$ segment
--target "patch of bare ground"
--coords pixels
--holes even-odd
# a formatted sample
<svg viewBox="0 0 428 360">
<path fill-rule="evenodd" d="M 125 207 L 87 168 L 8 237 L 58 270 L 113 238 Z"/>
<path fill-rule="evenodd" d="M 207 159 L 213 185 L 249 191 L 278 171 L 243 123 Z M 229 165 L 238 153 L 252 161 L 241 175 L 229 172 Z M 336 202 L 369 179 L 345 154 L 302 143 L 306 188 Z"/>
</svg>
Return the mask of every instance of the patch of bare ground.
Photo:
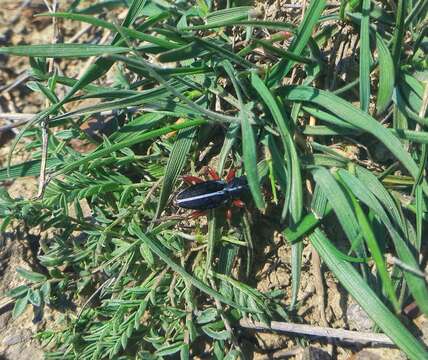
<svg viewBox="0 0 428 360">
<path fill-rule="evenodd" d="M 11 360 L 34 360 L 43 359 L 43 351 L 35 336 L 37 332 L 48 327 L 55 327 L 54 323 L 58 320 L 60 314 L 46 307 L 42 317 L 29 306 L 23 314 L 16 319 L 12 318 L 13 304 L 4 296 L 8 291 L 25 283 L 24 279 L 18 276 L 15 270 L 19 267 L 30 270 L 34 264 L 39 237 L 28 232 L 18 224 L 13 224 L 14 229 L 0 235 L 0 300 L 0 358 Z M 43 97 L 25 87 L 28 80 L 29 60 L 24 57 L 10 57 L 0 55 L 0 127 L 13 125 L 16 119 L 1 114 L 16 114 L 18 118 L 24 114 L 34 114 L 40 111 L 44 104 Z M 0 46 L 44 43 L 52 37 L 52 21 L 47 18 L 35 18 L 34 14 L 47 11 L 43 1 L 8 1 L 2 0 L 0 8 Z M 2 183 L 1 186 L 6 187 L 11 198 L 33 198 L 37 193 L 37 178 L 27 177 Z M 13 127 L 8 131 L 1 131 L 0 136 L 0 167 L 5 168 L 12 141 L 19 130 Z M 12 163 L 20 163 L 31 159 L 31 154 L 25 149 L 26 141 L 22 140 L 18 145 L 12 159 Z"/>
<path fill-rule="evenodd" d="M 29 306 L 22 316 L 16 319 L 12 319 L 12 312 L 13 304 L 0 308 L 0 353 L 3 358 L 10 359 L 43 359 L 43 352 L 40 348 L 37 341 L 33 337 L 44 323 L 34 318 L 34 312 Z M 7 291 L 23 284 L 23 279 L 18 277 L 15 270 L 18 267 L 29 269 L 29 264 L 25 259 L 32 256 L 27 248 L 24 244 L 29 240 L 22 239 L 18 233 L 13 234 L 10 233 L 1 235 L 2 249 L 0 253 L 1 270 L 0 294 L 3 296 Z"/>
</svg>

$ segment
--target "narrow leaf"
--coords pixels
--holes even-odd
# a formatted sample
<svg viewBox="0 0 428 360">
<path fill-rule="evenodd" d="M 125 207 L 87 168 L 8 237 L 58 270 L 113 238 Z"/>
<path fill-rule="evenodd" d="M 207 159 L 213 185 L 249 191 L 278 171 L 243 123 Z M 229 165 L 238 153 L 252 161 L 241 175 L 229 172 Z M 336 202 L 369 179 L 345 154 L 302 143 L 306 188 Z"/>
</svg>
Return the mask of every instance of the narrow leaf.
<svg viewBox="0 0 428 360">
<path fill-rule="evenodd" d="M 386 227 L 393 241 L 396 250 L 400 259 L 406 264 L 415 269 L 419 269 L 418 261 L 417 261 L 408 245 L 397 231 L 379 202 L 356 177 L 354 177 L 346 171 L 340 169 L 338 172 L 340 176 L 357 198 L 374 211 Z M 424 279 L 408 271 L 404 271 L 404 275 L 410 290 L 416 302 L 421 310 L 426 314 L 428 314 L 428 303 L 426 300 L 428 297 L 428 290 L 427 285 Z"/>
<path fill-rule="evenodd" d="M 289 101 L 304 101 L 314 103 L 319 105 L 334 113 L 345 121 L 371 134 L 384 144 L 409 172 L 413 178 L 417 178 L 419 172 L 419 168 L 411 156 L 403 147 L 400 141 L 382 125 L 369 115 L 356 108 L 348 102 L 328 92 L 310 87 L 304 86 L 288 86 L 278 90 L 278 94 Z M 428 185 L 425 179 L 421 185 L 426 195 L 428 195 Z"/>
<path fill-rule="evenodd" d="M 303 204 L 303 197 L 302 180 L 299 161 L 295 145 L 291 134 L 288 125 L 290 122 L 288 119 L 286 120 L 277 103 L 273 96 L 267 87 L 255 73 L 252 73 L 251 80 L 252 85 L 261 97 L 274 118 L 275 122 L 279 129 L 285 147 L 290 155 L 289 181 L 291 181 L 290 198 L 290 210 L 293 220 L 295 223 L 299 221 L 302 214 Z"/>
<path fill-rule="evenodd" d="M 106 45 L 80 44 L 39 44 L 37 45 L 23 45 L 4 47 L 0 47 L 0 54 L 6 54 L 20 56 L 54 58 L 83 58 L 87 57 L 121 53 L 125 53 L 131 50 L 125 47 Z"/>
<path fill-rule="evenodd" d="M 101 147 L 93 152 L 76 161 L 66 163 L 64 167 L 60 168 L 53 176 L 61 174 L 65 174 L 92 160 L 108 155 L 118 150 L 129 147 L 138 143 L 172 132 L 185 128 L 200 125 L 206 122 L 203 120 L 191 120 L 184 123 L 171 125 L 158 129 L 140 134 L 130 139 L 125 139 L 110 146 L 106 148 Z"/>
<path fill-rule="evenodd" d="M 174 188 L 175 183 L 185 164 L 191 146 L 194 138 L 197 132 L 195 128 L 186 128 L 179 131 L 175 142 L 171 150 L 170 156 L 168 160 L 162 185 L 161 194 L 160 194 L 156 211 L 155 218 L 156 220 L 163 210 L 166 203 Z"/>
<path fill-rule="evenodd" d="M 368 112 L 370 97 L 370 58 L 371 60 L 370 43 L 369 28 L 370 12 L 371 0 L 362 0 L 362 17 L 360 25 L 360 43 L 359 70 L 360 72 L 359 77 L 360 107 L 364 112 Z"/>
<path fill-rule="evenodd" d="M 384 111 L 385 111 L 391 101 L 395 82 L 395 74 L 393 60 L 388 48 L 381 36 L 376 32 L 376 42 L 378 55 L 379 67 L 379 82 L 376 107 L 378 115 Z"/>
<path fill-rule="evenodd" d="M 157 243 L 143 233 L 138 225 L 134 221 L 130 226 L 130 230 L 132 230 L 132 233 L 138 237 L 142 241 L 162 260 L 174 271 L 181 275 L 185 280 L 190 282 L 194 286 L 205 293 L 220 301 L 224 303 L 245 311 L 249 310 L 242 307 L 231 301 L 201 281 L 191 275 L 183 268 L 177 264 L 170 257 Z"/>
<path fill-rule="evenodd" d="M 266 206 L 261 192 L 259 175 L 257 169 L 257 148 L 253 130 L 249 120 L 251 112 L 250 104 L 245 104 L 240 113 L 241 117 L 242 147 L 245 171 L 247 175 L 248 183 L 251 193 L 257 208 L 261 210 Z"/>
<path fill-rule="evenodd" d="M 46 281 L 46 276 L 42 274 L 31 271 L 18 267 L 16 270 L 20 276 L 24 278 L 33 282 L 39 282 Z"/>
<path fill-rule="evenodd" d="M 367 284 L 354 268 L 351 264 L 335 256 L 331 250 L 332 244 L 321 230 L 316 229 L 314 233 L 310 235 L 309 239 L 328 267 L 334 274 L 340 282 L 357 302 L 383 331 L 386 334 L 403 350 L 410 359 L 414 360 L 427 359 L 428 353 L 424 347 L 401 323 L 388 309 L 370 288 Z"/>
<path fill-rule="evenodd" d="M 16 300 L 12 313 L 12 318 L 15 319 L 19 317 L 25 310 L 28 304 L 28 294 L 27 296 L 21 297 Z"/>
<path fill-rule="evenodd" d="M 303 20 L 298 27 L 297 33 L 293 41 L 288 50 L 296 55 L 300 55 L 307 45 L 313 31 L 314 26 L 316 25 L 326 4 L 326 0 L 312 0 L 306 12 Z M 267 85 L 269 88 L 278 83 L 281 79 L 287 75 L 294 63 L 294 61 L 287 59 L 283 59 L 274 66 L 267 80 Z"/>
</svg>

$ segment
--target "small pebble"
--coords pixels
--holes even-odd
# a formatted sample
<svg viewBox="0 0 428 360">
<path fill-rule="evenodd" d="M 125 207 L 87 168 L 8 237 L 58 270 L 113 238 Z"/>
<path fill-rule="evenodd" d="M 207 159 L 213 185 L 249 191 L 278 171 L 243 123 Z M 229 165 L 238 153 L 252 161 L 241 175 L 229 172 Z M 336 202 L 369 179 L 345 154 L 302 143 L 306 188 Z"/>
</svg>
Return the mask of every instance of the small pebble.
<svg viewBox="0 0 428 360">
<path fill-rule="evenodd" d="M 347 309 L 346 314 L 347 318 L 350 328 L 360 331 L 371 331 L 374 325 L 374 323 L 369 317 L 363 309 L 357 304 L 350 304 Z"/>
<path fill-rule="evenodd" d="M 25 337 L 20 334 L 16 335 L 12 335 L 8 336 L 3 339 L 2 344 L 6 346 L 10 346 L 23 342 L 25 339 Z"/>
</svg>

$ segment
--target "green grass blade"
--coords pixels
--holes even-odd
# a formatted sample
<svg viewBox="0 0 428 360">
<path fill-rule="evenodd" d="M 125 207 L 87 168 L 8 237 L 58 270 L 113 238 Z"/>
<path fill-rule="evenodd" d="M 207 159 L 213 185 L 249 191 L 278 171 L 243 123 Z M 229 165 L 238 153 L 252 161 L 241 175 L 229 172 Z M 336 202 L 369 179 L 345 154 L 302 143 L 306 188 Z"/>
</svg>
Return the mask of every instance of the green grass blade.
<svg viewBox="0 0 428 360">
<path fill-rule="evenodd" d="M 416 1 L 413 1 L 413 7 L 411 11 L 405 20 L 404 27 L 405 29 L 409 28 L 409 26 L 413 21 L 416 23 L 424 18 L 424 16 L 426 20 L 426 15 L 428 12 L 428 2 L 425 1 L 427 0 L 420 0 Z"/>
<path fill-rule="evenodd" d="M 103 111 L 123 109 L 130 107 L 140 106 L 144 104 L 148 108 L 150 104 L 160 110 L 171 111 L 176 110 L 176 113 L 182 115 L 189 114 L 187 115 L 191 116 L 196 114 L 188 107 L 177 104 L 168 99 L 170 96 L 168 92 L 165 88 L 160 86 L 154 89 L 150 89 L 136 94 L 110 101 L 106 101 L 92 106 L 85 107 L 63 114 L 51 118 L 51 121 L 57 121 L 69 118 L 77 117 L 83 115 L 88 115 Z M 178 89 L 187 89 L 174 83 Z"/>
<path fill-rule="evenodd" d="M 147 2 L 146 0 L 132 0 L 131 5 L 129 8 L 125 18 L 123 21 L 122 26 L 127 27 L 128 27 L 134 23 L 136 19 L 142 15 L 143 9 L 145 6 Z M 117 37 L 112 41 L 114 42 L 118 41 L 118 37 Z"/>
<path fill-rule="evenodd" d="M 168 160 L 163 181 L 155 215 L 155 220 L 159 217 L 165 206 L 174 188 L 174 186 L 179 175 L 186 164 L 186 160 L 195 136 L 197 132 L 195 128 L 187 128 L 179 131 L 177 138 L 171 150 L 170 156 Z"/>
<path fill-rule="evenodd" d="M 220 235 L 218 225 L 218 216 L 217 212 L 214 208 L 213 210 L 209 210 L 208 220 L 207 248 L 207 252 L 205 266 L 204 275 L 203 279 L 206 280 L 208 276 L 211 271 L 215 252 L 215 248 Z"/>
<path fill-rule="evenodd" d="M 418 80 L 413 76 L 403 71 L 401 71 L 399 75 L 399 86 L 400 92 L 406 102 L 412 110 L 414 112 L 420 116 L 420 117 L 424 118 L 426 114 L 419 114 L 420 110 L 422 106 L 422 102 L 424 91 L 424 87 L 423 83 Z"/>
<path fill-rule="evenodd" d="M 0 54 L 5 54 L 19 56 L 50 58 L 84 58 L 94 56 L 100 56 L 112 54 L 125 53 L 130 52 L 129 48 L 125 47 L 110 45 L 77 44 L 41 44 L 37 45 L 23 45 L 4 47 L 0 47 Z"/>
<path fill-rule="evenodd" d="M 246 245 L 246 259 L 245 274 L 246 278 L 249 278 L 251 274 L 253 269 L 254 257 L 254 248 L 255 248 L 251 225 L 250 217 L 248 213 L 244 212 L 243 217 L 243 232 L 244 238 Z M 231 272 L 230 270 L 228 276 Z"/>
<path fill-rule="evenodd" d="M 231 20 L 231 21 L 213 24 L 199 25 L 184 27 L 180 29 L 181 31 L 204 30 L 212 29 L 221 27 L 234 26 L 252 26 L 258 28 L 264 28 L 272 30 L 286 30 L 292 32 L 294 32 L 296 28 L 293 24 L 284 22 L 275 21 L 253 20 L 243 20 L 239 21 Z"/>
<path fill-rule="evenodd" d="M 249 13 L 253 8 L 250 6 L 238 6 L 230 8 L 223 9 L 212 12 L 207 15 L 206 20 L 208 25 L 219 25 L 223 23 L 229 23 L 241 20 L 245 20 L 249 17 Z"/>
<path fill-rule="evenodd" d="M 290 202 L 289 206 L 293 224 L 299 222 L 302 215 L 303 207 L 303 197 L 302 180 L 299 161 L 296 149 L 291 135 L 286 122 L 285 118 L 272 94 L 257 74 L 252 73 L 251 82 L 253 87 L 263 100 L 267 107 L 270 111 L 275 122 L 280 130 L 281 137 L 287 152 L 290 158 L 289 168 L 288 173 L 291 175 L 287 178 L 291 181 L 291 186 L 286 188 L 286 199 L 289 195 Z M 303 243 L 296 243 L 292 245 L 292 263 L 292 291 L 290 308 L 293 309 L 296 303 L 299 289 L 302 265 L 302 261 Z"/>
<path fill-rule="evenodd" d="M 162 121 L 166 117 L 162 114 L 150 113 L 146 113 L 136 117 L 130 121 L 125 125 L 115 132 L 109 137 L 109 140 L 114 143 L 137 136 L 141 135 L 142 132 L 150 130 L 160 126 Z"/>
<path fill-rule="evenodd" d="M 413 95 L 412 96 L 405 98 L 401 92 L 401 90 L 404 88 L 401 86 L 395 88 L 392 99 L 403 118 L 403 121 L 406 125 L 409 121 L 408 120 L 414 121 L 414 122 L 418 123 L 424 127 L 428 127 L 428 117 L 422 117 L 417 114 L 409 104 L 408 102 L 411 98 L 412 102 L 418 102 Z M 394 125 L 396 128 L 397 126 L 395 123 Z M 403 127 L 405 126 L 400 126 Z"/>
<path fill-rule="evenodd" d="M 250 118 L 252 114 L 252 104 L 245 104 L 241 109 L 240 113 L 241 123 L 242 143 L 242 147 L 244 166 L 247 176 L 248 184 L 256 206 L 260 210 L 264 209 L 265 205 L 264 199 L 261 191 L 260 180 L 257 168 L 257 148 L 253 129 L 250 123 Z"/>
<path fill-rule="evenodd" d="M 349 199 L 344 192 L 331 173 L 326 168 L 318 167 L 312 171 L 312 174 L 316 183 L 325 195 L 327 198 L 329 203 L 333 209 L 351 245 L 351 247 L 359 257 L 364 257 L 365 255 L 361 242 L 361 230 Z"/>
<path fill-rule="evenodd" d="M 173 96 L 181 100 L 190 111 L 187 117 L 192 114 L 193 115 L 196 113 L 200 115 L 205 116 L 215 121 L 228 122 L 226 123 L 239 121 L 239 119 L 216 112 L 208 109 L 191 100 L 179 91 L 160 75 L 154 66 L 148 62 L 139 54 L 139 61 L 141 66 L 145 68 L 151 78 L 167 89 Z M 178 104 L 172 103 L 171 105 L 171 101 L 167 101 L 167 105 L 163 107 L 168 106 L 174 108 L 178 106 Z M 186 117 L 180 114 L 182 117 Z"/>
<path fill-rule="evenodd" d="M 28 123 L 24 127 L 15 139 L 10 148 L 7 162 L 9 168 L 13 152 L 17 144 L 23 136 L 24 131 L 40 121 L 44 118 L 56 113 L 75 93 L 107 73 L 114 63 L 111 59 L 107 59 L 100 57 L 91 65 L 74 85 L 60 102 L 50 107 L 35 117 L 35 119 Z M 145 0 L 134 0 L 132 3 L 127 15 L 124 20 L 122 25 L 126 27 L 132 24 L 137 17 L 145 3 Z M 120 38 L 117 33 L 110 46 L 111 47 L 120 47 Z M 72 45 L 72 44 L 54 44 L 50 46 Z M 73 44 L 76 45 L 85 46 L 84 44 Z M 39 45 L 42 46 L 49 46 L 47 45 Z"/>
<path fill-rule="evenodd" d="M 391 129 L 391 132 L 398 137 L 403 140 L 407 140 L 413 142 L 423 144 L 428 144 L 428 132 L 418 131 L 412 130 L 400 129 L 396 128 L 398 129 Z"/>
<path fill-rule="evenodd" d="M 390 235 L 399 258 L 406 264 L 413 268 L 418 269 L 419 265 L 412 252 L 409 246 L 396 230 L 385 211 L 379 202 L 356 177 L 352 176 L 349 172 L 339 168 L 338 173 L 341 178 L 346 184 L 355 196 L 367 206 L 372 209 L 386 227 Z M 427 285 L 424 279 L 408 271 L 404 271 L 404 275 L 410 290 L 415 300 L 422 312 L 428 315 L 428 302 L 425 300 L 428 299 L 428 290 Z"/>
<path fill-rule="evenodd" d="M 263 100 L 267 107 L 270 111 L 274 120 L 280 131 L 280 134 L 288 154 L 290 154 L 289 180 L 291 181 L 290 196 L 290 211 L 294 223 L 297 223 L 301 218 L 303 207 L 303 197 L 302 180 L 299 160 L 293 139 L 287 124 L 290 124 L 290 121 L 285 119 L 284 115 L 281 111 L 278 104 L 269 90 L 257 74 L 252 73 L 251 78 L 251 82 L 253 87 Z"/>
<path fill-rule="evenodd" d="M 283 233 L 286 240 L 292 243 L 298 241 L 312 230 L 317 226 L 318 226 L 321 220 L 315 214 L 311 213 L 303 217 L 301 221 L 293 228 L 289 228 L 285 229 Z"/>
<path fill-rule="evenodd" d="M 302 106 L 302 109 L 309 114 L 313 116 L 319 120 L 326 122 L 329 124 L 352 130 L 353 131 L 358 131 L 358 127 L 354 126 L 354 125 L 349 123 L 338 117 L 334 114 L 323 110 L 317 107 L 313 106 Z"/>
<path fill-rule="evenodd" d="M 348 188 L 348 194 L 351 200 L 364 238 L 371 255 L 376 265 L 376 267 L 382 282 L 383 288 L 393 306 L 396 313 L 400 314 L 400 306 L 395 291 L 393 283 L 387 271 L 387 265 L 371 225 L 358 201 Z"/>
<path fill-rule="evenodd" d="M 296 242 L 291 245 L 291 266 L 292 284 L 290 304 L 290 310 L 293 310 L 297 302 L 298 293 L 300 288 L 300 284 L 302 268 L 302 260 L 303 246 L 303 242 Z"/>
<path fill-rule="evenodd" d="M 272 53 L 285 59 L 287 58 L 294 61 L 298 63 L 310 64 L 314 64 L 316 62 L 313 59 L 301 56 L 289 51 L 276 47 L 268 41 L 262 40 L 257 40 L 256 38 L 255 42 L 256 44 L 261 46 L 265 49 Z"/>
<path fill-rule="evenodd" d="M 391 101 L 394 87 L 395 83 L 395 76 L 394 65 L 392 57 L 388 48 L 386 44 L 380 35 L 376 32 L 376 42 L 378 54 L 379 68 L 379 82 L 376 105 L 377 115 L 385 111 Z"/>
<path fill-rule="evenodd" d="M 359 85 L 360 103 L 360 107 L 364 112 L 368 112 L 369 105 L 370 99 L 370 62 L 371 58 L 369 30 L 370 12 L 371 0 L 362 0 L 362 17 L 360 25 L 360 43 L 359 66 L 359 79 L 360 77 Z"/>
<path fill-rule="evenodd" d="M 356 301 L 366 312 L 372 319 L 394 342 L 410 359 L 415 360 L 427 359 L 428 355 L 424 347 L 401 323 L 388 309 L 370 288 L 367 284 L 354 268 L 351 264 L 337 257 L 331 250 L 332 244 L 321 230 L 316 229 L 314 233 L 309 236 L 310 241 L 328 267 Z"/>
<path fill-rule="evenodd" d="M 415 180 L 418 175 L 419 171 L 418 166 L 410 155 L 403 147 L 400 141 L 377 121 L 369 115 L 356 108 L 346 101 L 328 92 L 310 87 L 304 86 L 290 86 L 282 88 L 278 91 L 278 95 L 290 101 L 304 101 L 314 103 L 323 107 L 345 121 L 352 124 L 362 130 L 371 134 L 384 144 L 409 172 Z M 422 186 L 425 194 L 428 195 L 428 185 L 424 179 Z"/>
<path fill-rule="evenodd" d="M 422 189 L 418 186 L 415 191 L 416 214 L 416 247 L 417 251 L 421 251 L 422 242 L 423 224 L 423 216 L 424 210 L 423 206 L 424 198 L 423 194 Z"/>
<path fill-rule="evenodd" d="M 400 212 L 398 208 L 396 203 L 390 194 L 377 177 L 368 170 L 360 166 L 355 166 L 355 173 L 357 177 L 363 184 L 380 202 L 388 212 L 396 225 L 398 225 L 402 232 L 405 233 L 406 229 Z"/>
<path fill-rule="evenodd" d="M 317 125 L 315 126 L 304 126 L 303 134 L 310 136 L 330 136 L 341 135 L 345 136 L 354 135 L 360 135 L 361 131 L 346 127 L 339 127 L 332 125 Z M 407 140 L 415 143 L 424 144 L 428 144 L 428 132 L 400 129 L 388 129 L 392 134 L 402 140 Z"/>
<path fill-rule="evenodd" d="M 166 49 L 171 49 L 176 48 L 181 45 L 161 38 L 146 34 L 140 31 L 135 30 L 122 26 L 116 25 L 92 16 L 84 15 L 73 13 L 64 13 L 58 12 L 56 13 L 43 13 L 36 16 L 45 16 L 61 18 L 78 21 L 94 25 L 95 26 L 105 28 L 113 32 L 116 32 L 118 28 L 131 39 L 136 39 L 160 46 Z"/>
<path fill-rule="evenodd" d="M 233 123 L 231 124 L 230 124 L 226 133 L 222 148 L 220 152 L 219 159 L 218 167 L 217 169 L 220 175 L 223 173 L 226 162 L 228 155 L 232 149 L 233 145 L 235 144 L 240 127 L 239 124 L 235 124 Z"/>
<path fill-rule="evenodd" d="M 160 136 L 172 132 L 180 130 L 185 128 L 202 125 L 207 122 L 204 120 L 190 120 L 180 124 L 176 124 L 164 127 L 151 131 L 142 133 L 137 136 L 112 144 L 108 148 L 101 147 L 97 149 L 80 159 L 79 160 L 67 163 L 61 168 L 54 173 L 53 176 L 64 174 L 76 169 L 80 166 L 85 164 L 92 160 L 105 156 L 113 152 Z"/>
<path fill-rule="evenodd" d="M 196 42 L 191 42 L 190 44 L 186 44 L 177 48 L 165 51 L 157 55 L 157 60 L 162 63 L 178 62 L 195 58 L 206 56 L 210 54 L 210 51 L 208 50 L 200 44 Z"/>
<path fill-rule="evenodd" d="M 306 235 L 310 232 L 325 218 L 331 213 L 332 207 L 328 203 L 328 199 L 322 191 L 319 186 L 316 186 L 314 191 L 312 200 L 311 204 L 311 208 L 312 212 L 303 217 L 299 223 L 293 228 L 288 228 L 284 230 L 283 234 L 287 241 L 292 242 L 299 241 L 302 237 Z"/>
<path fill-rule="evenodd" d="M 245 104 L 244 105 L 240 86 L 235 76 L 233 68 L 231 64 L 227 59 L 222 64 L 230 79 L 231 80 L 236 92 L 240 106 L 239 116 L 241 120 L 242 148 L 245 172 L 246 171 L 249 188 L 257 208 L 262 209 L 266 206 L 264 200 L 260 187 L 260 178 L 257 166 L 257 148 L 253 130 L 250 119 L 253 117 L 252 109 L 253 105 L 252 103 Z"/>
<path fill-rule="evenodd" d="M 36 176 L 40 174 L 40 170 L 41 162 L 40 160 L 29 161 L 24 163 L 11 166 L 9 169 L 7 168 L 0 169 L 0 181 L 4 181 L 10 179 L 15 179 L 20 177 L 31 176 Z M 51 170 L 57 166 L 63 164 L 63 160 L 55 158 L 51 158 L 47 160 L 47 169 Z"/>
<path fill-rule="evenodd" d="M 224 303 L 241 310 L 248 311 L 250 309 L 246 309 L 231 301 L 198 279 L 189 274 L 186 270 L 177 264 L 171 258 L 159 244 L 143 233 L 138 225 L 134 222 L 130 225 L 130 229 L 134 235 L 138 237 L 142 241 L 163 261 L 174 271 L 176 272 L 187 281 L 189 281 L 192 285 L 205 293 L 210 296 Z"/>
<path fill-rule="evenodd" d="M 331 209 L 331 208 L 328 203 L 328 199 L 325 194 L 319 186 L 315 186 L 313 193 L 312 201 L 310 206 L 312 211 L 316 216 L 319 220 L 325 217 L 330 213 Z"/>
<path fill-rule="evenodd" d="M 225 58 L 239 66 L 248 69 L 255 68 L 254 64 L 242 57 L 227 49 L 227 47 L 217 45 L 214 41 L 210 40 L 206 40 L 201 38 L 195 37 L 194 40 L 203 47 L 217 55 L 221 58 Z"/>
<path fill-rule="evenodd" d="M 300 55 L 307 45 L 313 31 L 314 26 L 316 25 L 326 4 L 326 0 L 312 0 L 305 14 L 303 21 L 299 25 L 296 36 L 288 50 L 296 55 Z M 266 80 L 266 84 L 269 88 L 280 82 L 288 73 L 295 62 L 287 59 L 283 59 L 274 66 L 269 76 Z"/>
<path fill-rule="evenodd" d="M 395 14 L 396 12 L 396 18 L 393 36 L 392 41 L 392 53 L 393 63 L 395 66 L 395 73 L 398 74 L 399 72 L 399 64 L 401 64 L 400 57 L 401 59 L 401 54 L 403 46 L 403 42 L 405 30 L 404 26 L 406 1 L 404 0 L 398 0 L 396 7 Z"/>
<path fill-rule="evenodd" d="M 288 181 L 289 177 L 289 172 L 287 167 L 290 162 L 284 163 L 284 156 L 281 155 L 274 138 L 271 134 L 268 134 L 266 138 L 266 143 L 269 149 L 272 159 L 272 165 L 274 174 L 277 181 L 281 189 L 283 189 L 285 199 L 283 209 L 281 216 L 281 223 L 285 220 L 289 210 L 290 206 L 291 191 L 292 181 Z M 285 157 L 289 159 L 288 155 Z"/>
<path fill-rule="evenodd" d="M 305 126 L 304 131 L 303 129 L 303 134 L 309 136 L 329 136 L 340 135 L 338 136 L 360 135 L 360 132 L 358 130 L 354 130 L 347 128 L 335 127 L 337 126 L 331 125 L 316 125 L 314 126 Z"/>
</svg>

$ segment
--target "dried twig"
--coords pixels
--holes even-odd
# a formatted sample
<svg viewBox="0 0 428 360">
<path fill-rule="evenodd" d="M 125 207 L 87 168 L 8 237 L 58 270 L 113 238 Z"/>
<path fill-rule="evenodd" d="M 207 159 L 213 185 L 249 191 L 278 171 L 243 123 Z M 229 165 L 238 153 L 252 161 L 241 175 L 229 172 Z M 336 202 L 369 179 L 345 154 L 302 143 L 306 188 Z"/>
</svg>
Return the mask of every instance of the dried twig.
<svg viewBox="0 0 428 360">
<path fill-rule="evenodd" d="M 0 113 L 0 120 L 3 119 L 7 121 L 14 121 L 13 123 L 5 125 L 0 127 L 0 133 L 26 124 L 34 119 L 38 115 L 26 113 L 21 114 L 17 113 Z M 96 115 L 102 117 L 107 117 L 111 116 L 116 113 L 116 110 L 108 110 L 90 114 L 95 116 Z M 77 118 L 81 116 L 88 115 L 86 114 L 76 114 L 70 113 L 68 118 Z M 135 112 L 139 110 L 136 106 L 127 110 L 130 112 Z M 61 117 L 65 118 L 66 113 Z"/>
<path fill-rule="evenodd" d="M 307 335 L 328 338 L 326 339 L 354 343 L 375 343 L 381 345 L 395 345 L 390 338 L 384 334 L 374 333 L 370 333 L 340 329 L 336 329 L 328 327 L 323 327 L 301 324 L 272 321 L 269 327 L 261 323 L 243 319 L 239 323 L 241 327 L 261 331 L 272 331 L 288 333 L 300 335 Z"/>
<path fill-rule="evenodd" d="M 19 85 L 24 82 L 30 78 L 30 74 L 27 72 L 25 71 L 22 73 L 13 81 L 11 83 L 0 86 L 0 93 L 5 92 L 9 92 Z"/>
<path fill-rule="evenodd" d="M 38 189 L 37 198 L 41 198 L 43 195 L 44 190 L 47 183 L 46 180 L 47 156 L 48 158 L 48 124 L 49 118 L 44 118 L 41 123 L 42 133 L 42 155 L 40 168 L 40 172 Z"/>
<path fill-rule="evenodd" d="M 23 125 L 30 121 L 34 118 L 34 114 L 26 114 L 4 113 L 0 113 L 0 119 L 3 119 L 7 121 L 5 122 L 10 122 L 9 124 L 2 126 L 0 126 L 0 133 L 15 129 L 15 128 Z"/>
<path fill-rule="evenodd" d="M 47 183 L 46 178 L 46 171 L 48 152 L 48 144 L 49 134 L 48 130 L 49 126 L 49 117 L 45 117 L 41 122 L 42 136 L 42 155 L 40 169 L 39 182 L 38 189 L 37 198 L 41 198 Z M 54 44 L 58 42 L 58 35 L 59 33 L 57 20 L 54 16 L 52 19 L 53 32 L 52 43 Z M 44 0 L 45 4 L 48 9 L 50 13 L 56 12 L 58 8 L 58 0 L 53 0 L 51 5 L 45 0 Z M 55 63 L 52 57 L 49 61 L 49 71 L 50 73 L 54 71 Z M 46 100 L 46 107 L 49 107 L 49 102 L 50 101 Z"/>
<path fill-rule="evenodd" d="M 108 287 L 113 283 L 116 278 L 114 277 L 110 278 L 109 278 L 101 284 L 97 290 L 95 290 L 83 305 L 79 311 L 78 315 L 77 316 L 77 320 L 79 320 L 83 312 L 95 297 L 98 293 L 100 293 L 103 289 Z M 77 323 L 78 322 L 76 320 L 76 325 Z"/>
<path fill-rule="evenodd" d="M 68 43 L 73 43 L 79 39 L 85 34 L 92 28 L 92 24 L 87 24 L 87 25 L 73 35 L 67 42 Z"/>
<path fill-rule="evenodd" d="M 399 259 L 393 256 L 389 257 L 388 256 L 387 262 L 396 265 L 404 270 L 409 272 L 417 276 L 424 278 L 427 283 L 428 283 L 428 273 L 426 273 L 412 266 L 405 263 Z"/>
<path fill-rule="evenodd" d="M 232 328 L 229 321 L 224 314 L 223 308 L 222 305 L 218 299 L 214 299 L 215 305 L 217 309 L 220 313 L 220 316 L 224 324 L 225 328 L 229 333 L 231 338 L 231 340 L 235 348 L 240 352 L 241 358 L 241 359 L 245 360 L 247 358 L 246 357 L 241 348 L 235 336 Z M 212 288 L 216 291 L 217 291 L 216 283 L 212 280 L 210 280 L 210 284 Z"/>
<path fill-rule="evenodd" d="M 0 113 L 0 119 L 3 119 L 7 121 L 22 121 L 27 122 L 33 120 L 33 119 L 36 115 L 35 114 L 27 113 Z"/>
</svg>

